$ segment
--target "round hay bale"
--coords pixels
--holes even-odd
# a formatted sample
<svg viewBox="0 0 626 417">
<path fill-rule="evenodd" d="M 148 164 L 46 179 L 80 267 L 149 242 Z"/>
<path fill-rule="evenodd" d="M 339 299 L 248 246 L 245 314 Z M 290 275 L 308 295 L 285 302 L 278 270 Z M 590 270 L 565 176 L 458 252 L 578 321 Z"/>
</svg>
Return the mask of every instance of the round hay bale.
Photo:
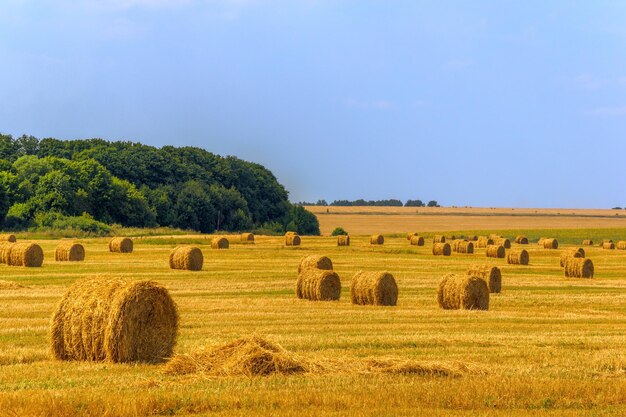
<svg viewBox="0 0 626 417">
<path fill-rule="evenodd" d="M 446 241 L 450 240 L 453 241 L 457 239 L 456 235 L 451 235 L 448 237 L 446 237 Z"/>
<path fill-rule="evenodd" d="M 240 237 L 241 242 L 244 243 L 249 244 L 253 244 L 255 241 L 255 237 L 253 233 L 242 233 Z"/>
<path fill-rule="evenodd" d="M 515 249 L 510 250 L 507 256 L 507 264 L 524 265 L 529 265 L 529 252 L 524 249 L 519 250 Z"/>
<path fill-rule="evenodd" d="M 229 247 L 229 243 L 228 239 L 222 236 L 217 236 L 212 239 L 211 246 L 212 249 L 228 249 Z"/>
<path fill-rule="evenodd" d="M 171 269 L 183 270 L 198 271 L 202 270 L 203 264 L 203 253 L 199 248 L 192 246 L 179 246 L 172 250 L 169 257 L 169 264 Z"/>
<path fill-rule="evenodd" d="M 341 289 L 341 284 L 340 279 L 336 272 L 330 270 L 312 269 L 305 269 L 299 274 L 296 286 L 296 294 L 299 299 L 305 299 L 313 301 L 333 301 L 340 299 Z"/>
<path fill-rule="evenodd" d="M 603 242 L 602 248 L 604 249 L 613 250 L 615 249 L 615 244 L 612 242 L 610 242 L 606 241 L 608 242 Z"/>
<path fill-rule="evenodd" d="M 0 242 L 0 263 L 4 264 L 8 264 L 10 255 L 12 248 L 15 244 L 15 243 L 4 241 L 5 242 Z"/>
<path fill-rule="evenodd" d="M 506 254 L 505 248 L 501 245 L 488 245 L 486 249 L 486 255 L 487 257 L 498 258 L 504 258 Z"/>
<path fill-rule="evenodd" d="M 582 241 L 582 245 L 589 246 L 593 246 L 593 240 L 589 239 L 586 239 Z"/>
<path fill-rule="evenodd" d="M 16 242 L 16 236 L 13 234 L 0 234 L 0 242 Z"/>
<path fill-rule="evenodd" d="M 489 310 L 489 291 L 486 281 L 477 276 L 448 274 L 443 277 L 438 287 L 437 296 L 439 306 L 443 309 Z"/>
<path fill-rule="evenodd" d="M 529 242 L 527 237 L 522 235 L 518 235 L 515 239 L 515 243 L 520 244 L 528 244 Z"/>
<path fill-rule="evenodd" d="M 622 250 L 626 250 L 626 241 L 619 241 L 617 244 L 617 249 Z"/>
<path fill-rule="evenodd" d="M 558 243 L 557 239 L 553 238 L 547 238 L 543 240 L 542 245 L 544 249 L 558 249 Z"/>
<path fill-rule="evenodd" d="M 467 270 L 466 274 L 472 276 L 477 276 L 483 279 L 487 283 L 490 293 L 501 293 L 501 288 L 502 276 L 499 268 L 495 266 L 485 265 L 471 265 Z"/>
<path fill-rule="evenodd" d="M 562 252 L 560 258 L 560 266 L 563 267 L 565 266 L 567 259 L 567 258 L 571 257 L 580 258 L 585 258 L 585 252 L 583 248 L 572 248 Z"/>
<path fill-rule="evenodd" d="M 495 239 L 493 244 L 496 245 L 500 245 L 504 247 L 506 249 L 510 249 L 511 247 L 511 243 L 509 239 L 505 238 L 497 238 L 499 239 Z"/>
<path fill-rule="evenodd" d="M 475 248 L 485 248 L 490 245 L 493 245 L 494 243 L 493 239 L 489 238 L 485 236 L 479 236 L 475 244 Z"/>
<path fill-rule="evenodd" d="M 61 241 L 57 246 L 55 252 L 55 261 L 59 262 L 64 261 L 84 261 L 85 255 L 85 250 L 82 244 L 76 243 L 72 241 Z"/>
<path fill-rule="evenodd" d="M 287 231 L 285 234 L 285 236 L 293 236 L 298 235 L 298 233 L 294 231 Z"/>
<path fill-rule="evenodd" d="M 433 239 L 433 243 L 445 243 L 446 241 L 446 237 L 442 235 L 434 235 Z"/>
<path fill-rule="evenodd" d="M 110 252 L 129 253 L 133 253 L 133 242 L 130 238 L 124 237 L 115 237 L 110 240 L 109 244 L 109 248 Z"/>
<path fill-rule="evenodd" d="M 417 246 L 424 246 L 425 242 L 424 238 L 416 235 L 417 236 L 413 236 L 410 241 L 410 245 Z"/>
<path fill-rule="evenodd" d="M 299 235 L 295 234 L 289 234 L 285 235 L 285 246 L 299 246 L 301 243 L 301 239 Z"/>
<path fill-rule="evenodd" d="M 474 246 L 473 242 L 458 239 L 453 242 L 452 248 L 454 252 L 461 253 L 473 254 L 474 252 Z"/>
<path fill-rule="evenodd" d="M 538 241 L 538 245 L 542 247 L 544 246 L 544 243 L 547 238 L 543 237 L 541 237 Z"/>
<path fill-rule="evenodd" d="M 370 237 L 370 244 L 373 245 L 380 245 L 384 244 L 384 238 L 383 236 L 379 234 L 375 234 Z"/>
<path fill-rule="evenodd" d="M 465 238 L 469 241 L 470 241 L 474 242 L 478 240 L 478 236 L 476 235 L 470 235 Z"/>
<path fill-rule="evenodd" d="M 346 235 L 338 235 L 337 238 L 337 246 L 349 246 L 350 244 L 350 236 Z"/>
<path fill-rule="evenodd" d="M 38 244 L 32 243 L 13 243 L 8 255 L 7 264 L 11 266 L 38 267 L 42 266 L 44 255 L 42 248 Z"/>
<path fill-rule="evenodd" d="M 413 236 L 418 236 L 418 233 L 416 232 L 409 232 L 406 237 L 408 241 L 409 240 L 410 241 Z"/>
<path fill-rule="evenodd" d="M 360 271 L 355 274 L 352 280 L 351 287 L 351 298 L 352 304 L 363 305 L 395 306 L 397 304 L 398 292 L 398 288 L 395 279 L 392 274 L 385 272 L 364 272 Z"/>
<path fill-rule="evenodd" d="M 51 345 L 54 358 L 62 360 L 75 360 L 121 362 L 143 362 L 154 363 L 164 361 L 172 355 L 178 331 L 178 314 L 176 305 L 165 288 L 153 281 L 129 281 L 123 278 L 107 277 L 95 277 L 75 282 L 67 291 L 56 308 L 51 321 Z"/>
<path fill-rule="evenodd" d="M 566 277 L 593 278 L 594 274 L 594 266 L 592 261 L 588 258 L 578 258 L 570 257 L 566 259 L 564 272 Z"/>
<path fill-rule="evenodd" d="M 451 254 L 451 247 L 449 243 L 443 243 L 439 242 L 441 243 L 435 243 L 434 242 L 432 251 L 433 255 L 438 256 L 450 256 Z"/>
<path fill-rule="evenodd" d="M 303 270 L 310 269 L 333 270 L 333 265 L 331 260 L 327 256 L 315 255 L 308 255 L 301 258 L 298 268 L 299 275 Z"/>
</svg>

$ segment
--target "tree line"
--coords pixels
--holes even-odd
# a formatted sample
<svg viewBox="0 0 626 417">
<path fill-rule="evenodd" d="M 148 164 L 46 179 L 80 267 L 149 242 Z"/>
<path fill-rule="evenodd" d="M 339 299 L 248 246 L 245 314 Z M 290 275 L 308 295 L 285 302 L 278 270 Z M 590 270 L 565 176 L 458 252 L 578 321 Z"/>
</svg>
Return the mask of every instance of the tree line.
<svg viewBox="0 0 626 417">
<path fill-rule="evenodd" d="M 353 201 L 345 200 L 335 200 L 329 203 L 325 200 L 318 200 L 316 203 L 304 202 L 297 203 L 301 205 L 316 206 L 374 206 L 417 207 L 440 207 L 437 201 L 431 200 L 427 203 L 425 203 L 421 200 L 407 200 L 404 204 L 400 199 L 370 200 L 358 199 Z"/>
</svg>

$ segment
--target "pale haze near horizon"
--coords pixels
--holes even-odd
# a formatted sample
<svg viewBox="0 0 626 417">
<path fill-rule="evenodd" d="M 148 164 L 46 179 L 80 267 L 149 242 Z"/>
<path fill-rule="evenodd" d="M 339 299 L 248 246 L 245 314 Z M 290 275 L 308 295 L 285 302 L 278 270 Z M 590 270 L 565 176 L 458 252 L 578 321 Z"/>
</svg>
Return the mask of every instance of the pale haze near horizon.
<svg viewBox="0 0 626 417">
<path fill-rule="evenodd" d="M 348 199 L 436 199 L 440 204 L 462 206 L 607 208 L 626 205 L 626 189 L 623 178 L 626 147 L 626 3 L 605 1 L 433 2 L 194 0 L 177 1 L 167 0 L 0 0 L 0 95 L 0 133 L 64 139 L 93 138 L 137 141 L 152 145 L 198 146 L 220 155 L 232 155 L 266 165 L 288 189 L 292 201 Z"/>
</svg>

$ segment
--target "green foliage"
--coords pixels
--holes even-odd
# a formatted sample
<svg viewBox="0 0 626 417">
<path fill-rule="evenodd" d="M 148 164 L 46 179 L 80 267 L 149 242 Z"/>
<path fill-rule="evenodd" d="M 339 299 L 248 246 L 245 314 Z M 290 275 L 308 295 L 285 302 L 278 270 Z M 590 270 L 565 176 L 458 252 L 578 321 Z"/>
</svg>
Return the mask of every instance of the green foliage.
<svg viewBox="0 0 626 417">
<path fill-rule="evenodd" d="M 440 207 L 438 203 L 436 202 L 438 201 L 432 200 L 428 202 L 427 206 L 430 207 Z"/>
<path fill-rule="evenodd" d="M 417 199 L 419 200 L 407 200 L 404 206 L 407 207 L 424 207 L 425 205 L 422 201 L 422 200 Z"/>
<path fill-rule="evenodd" d="M 348 235 L 348 232 L 341 227 L 337 227 L 332 231 L 331 235 L 334 236 L 344 235 Z"/>
<path fill-rule="evenodd" d="M 82 216 L 66 216 L 60 213 L 52 211 L 42 213 L 38 213 L 35 217 L 35 223 L 37 227 L 45 229 L 58 230 L 78 230 L 94 236 L 105 236 L 110 234 L 111 228 L 109 225 L 95 220 L 85 212 Z"/>
<path fill-rule="evenodd" d="M 295 231 L 301 235 L 320 235 L 319 223 L 315 215 L 307 210 L 302 206 L 294 205 L 287 216 L 284 231 Z"/>
<path fill-rule="evenodd" d="M 4 228 L 11 230 L 19 230 L 24 229 L 33 225 L 34 209 L 30 203 L 16 203 L 10 207 L 7 213 L 4 223 Z"/>
</svg>

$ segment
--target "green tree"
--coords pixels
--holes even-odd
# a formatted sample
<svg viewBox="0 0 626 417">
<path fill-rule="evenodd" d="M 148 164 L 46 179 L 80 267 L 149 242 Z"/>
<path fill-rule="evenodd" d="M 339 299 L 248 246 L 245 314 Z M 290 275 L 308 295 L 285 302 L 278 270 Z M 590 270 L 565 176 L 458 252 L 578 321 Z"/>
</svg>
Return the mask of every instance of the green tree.
<svg viewBox="0 0 626 417">
<path fill-rule="evenodd" d="M 331 235 L 334 236 L 344 235 L 348 235 L 348 232 L 341 227 L 337 227 L 332 231 Z"/>
<path fill-rule="evenodd" d="M 316 216 L 303 207 L 295 204 L 291 209 L 285 220 L 285 231 L 295 231 L 299 234 L 304 235 L 320 235 L 319 223 Z"/>
<path fill-rule="evenodd" d="M 178 196 L 176 206 L 177 219 L 176 224 L 179 228 L 191 229 L 205 233 L 210 233 L 216 230 L 216 218 L 217 212 L 209 197 L 207 187 L 200 182 L 192 180 L 185 183 Z"/>
<path fill-rule="evenodd" d="M 69 176 L 59 171 L 51 171 L 41 177 L 35 189 L 35 194 L 32 198 L 36 211 L 57 211 L 63 213 L 71 212 L 73 208 L 73 198 L 74 194 L 72 190 Z"/>
</svg>

